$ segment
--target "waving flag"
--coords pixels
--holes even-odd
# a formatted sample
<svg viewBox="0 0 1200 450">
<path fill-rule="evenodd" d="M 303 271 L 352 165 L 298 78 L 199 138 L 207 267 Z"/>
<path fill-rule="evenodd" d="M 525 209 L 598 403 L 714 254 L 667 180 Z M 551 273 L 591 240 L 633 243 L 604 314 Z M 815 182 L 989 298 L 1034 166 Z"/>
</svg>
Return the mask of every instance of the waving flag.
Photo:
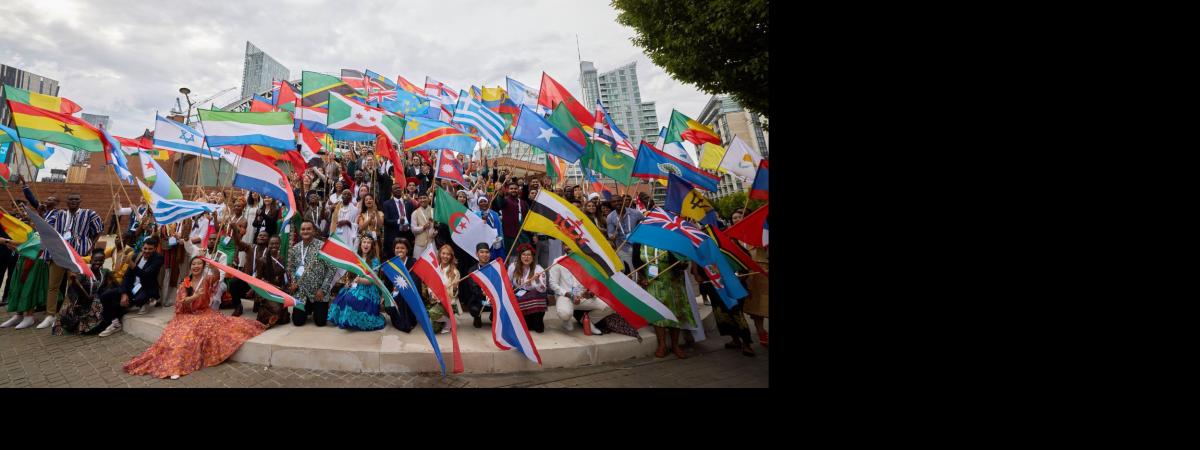
<svg viewBox="0 0 1200 450">
<path fill-rule="evenodd" d="M 595 107 L 595 118 L 593 126 L 593 135 L 592 139 L 600 141 L 606 144 L 611 148 L 632 157 L 636 156 L 636 150 L 632 145 L 627 136 L 617 126 L 599 99 L 598 98 Z"/>
<path fill-rule="evenodd" d="M 507 90 L 509 98 L 518 106 L 525 106 L 532 110 L 540 113 L 538 102 L 539 95 L 538 91 L 533 89 L 518 81 L 508 77 L 506 77 Z M 548 108 L 543 110 L 550 110 Z"/>
<path fill-rule="evenodd" d="M 44 161 L 52 156 L 56 148 L 52 145 L 31 139 L 21 138 L 19 142 L 13 143 L 21 148 L 25 157 L 28 162 L 38 169 L 44 168 Z"/>
<path fill-rule="evenodd" d="M 413 271 L 434 294 L 445 310 L 451 329 L 451 334 L 453 346 L 453 373 L 460 373 L 464 372 L 457 332 L 457 328 L 454 311 L 448 297 L 446 286 L 450 283 L 459 280 L 446 280 L 438 269 L 438 262 L 436 245 L 430 245 L 414 264 Z"/>
<path fill-rule="evenodd" d="M 389 121 L 385 125 L 385 118 L 392 117 L 382 109 L 369 107 L 336 93 L 331 93 L 329 102 L 328 123 L 329 129 L 373 134 L 382 133 L 386 134 L 395 142 L 399 142 L 403 132 L 403 124 L 395 121 Z"/>
<path fill-rule="evenodd" d="M 105 142 L 106 153 L 105 151 L 106 162 L 112 166 L 115 173 L 120 180 L 130 183 L 134 181 L 134 177 L 129 169 L 128 162 L 119 142 L 110 134 L 104 128 L 100 128 L 101 135 Z"/>
<path fill-rule="evenodd" d="M 136 181 L 152 213 L 156 223 L 160 225 L 169 225 L 206 212 L 218 212 L 224 205 L 175 199 L 166 199 L 155 193 L 140 180 Z"/>
<path fill-rule="evenodd" d="M 329 239 L 325 240 L 317 256 L 333 266 L 344 270 L 349 273 L 359 277 L 370 279 L 376 288 L 380 290 L 381 298 L 386 299 L 389 305 L 395 306 L 394 300 L 386 287 L 376 275 L 374 271 L 360 255 L 352 248 L 335 235 L 331 235 Z"/>
<path fill-rule="evenodd" d="M 163 150 L 155 149 L 153 144 L 152 133 L 148 133 L 136 139 L 117 136 L 113 136 L 120 145 L 122 150 L 127 156 L 135 154 L 142 150 L 156 160 L 161 161 L 169 160 L 169 153 Z"/>
<path fill-rule="evenodd" d="M 454 155 L 450 150 L 441 150 L 438 154 L 435 176 L 437 178 L 445 179 L 453 181 L 465 187 L 469 187 L 467 182 L 463 174 L 463 170 L 462 166 Z"/>
<path fill-rule="evenodd" d="M 672 110 L 669 126 L 667 128 L 666 143 L 686 141 L 698 146 L 705 143 L 721 144 L 721 139 L 713 129 L 681 113 L 676 110 Z"/>
<path fill-rule="evenodd" d="M 274 112 L 234 112 L 200 109 L 199 115 L 206 132 L 205 140 L 210 147 L 242 145 L 260 145 L 285 150 L 295 149 L 294 130 L 293 132 L 294 121 L 291 113 L 286 111 Z"/>
<path fill-rule="evenodd" d="M 187 125 L 156 115 L 156 119 L 153 143 L 155 148 L 169 151 L 215 159 L 221 158 L 220 153 L 209 148 L 205 143 L 205 135 Z"/>
<path fill-rule="evenodd" d="M 368 99 L 375 99 L 379 100 L 388 99 L 395 99 L 396 95 L 397 87 L 395 83 L 383 76 L 368 69 L 364 74 L 367 80 L 368 94 Z"/>
<path fill-rule="evenodd" d="M 502 350 L 516 349 L 533 362 L 541 365 L 541 360 L 519 307 L 502 259 L 495 259 L 485 266 L 469 274 L 494 306 L 495 319 L 492 323 L 492 334 L 495 345 Z"/>
<path fill-rule="evenodd" d="M 716 210 L 710 201 L 693 188 L 691 184 L 673 174 L 668 174 L 668 186 L 663 207 L 669 211 L 677 213 L 688 219 L 695 220 L 702 224 L 718 224 Z"/>
<path fill-rule="evenodd" d="M 580 160 L 581 167 L 585 169 L 591 169 L 612 178 L 621 185 L 629 186 L 635 183 L 632 174 L 635 158 L 623 152 L 615 151 L 596 140 L 592 140 Z"/>
<path fill-rule="evenodd" d="M 750 190 L 749 198 L 753 199 L 768 200 L 769 196 L 768 193 L 769 189 L 768 176 L 768 160 L 765 159 L 760 162 L 756 176 Z"/>
<path fill-rule="evenodd" d="M 481 136 L 494 146 L 499 147 L 507 125 L 503 118 L 497 113 L 487 108 L 482 104 L 469 96 L 467 96 L 465 91 L 460 93 L 459 99 L 455 107 L 452 122 L 472 126 L 476 128 Z"/>
<path fill-rule="evenodd" d="M 438 223 L 446 224 L 452 233 L 451 240 L 460 248 L 477 259 L 475 252 L 476 246 L 480 243 L 485 243 L 490 247 L 498 236 L 497 230 L 488 225 L 476 214 L 469 210 L 443 189 L 436 188 L 433 219 Z"/>
<path fill-rule="evenodd" d="M 327 107 L 330 92 L 336 92 L 349 98 L 362 99 L 363 95 L 337 77 L 309 71 L 302 71 L 302 78 L 303 94 L 301 98 L 301 106 L 323 108 Z"/>
<path fill-rule="evenodd" d="M 413 279 L 405 267 L 404 261 L 398 256 L 382 264 L 382 268 L 384 273 L 392 282 L 397 294 L 403 298 L 408 308 L 415 316 L 430 343 L 444 376 L 446 372 L 444 360 L 433 331 L 432 324 L 423 300 L 415 288 Z"/>
<path fill-rule="evenodd" d="M 275 199 L 288 208 L 283 221 L 289 220 L 296 211 L 296 204 L 292 188 L 285 175 L 274 165 L 274 161 L 256 152 L 239 150 L 235 152 L 241 155 L 233 181 L 233 186 L 245 189 Z"/>
<path fill-rule="evenodd" d="M 561 103 L 566 105 L 566 107 L 575 120 L 583 126 L 586 132 L 591 133 L 591 126 L 594 121 L 594 116 L 563 87 L 556 81 L 543 71 L 543 74 L 537 104 L 547 110 L 552 110 Z"/>
<path fill-rule="evenodd" d="M 350 69 L 341 69 L 340 74 L 340 80 L 351 87 L 363 93 L 366 92 L 369 84 L 366 75 L 361 71 Z"/>
<path fill-rule="evenodd" d="M 140 166 L 143 178 L 150 184 L 153 192 L 166 199 L 184 199 L 180 189 L 167 174 L 160 165 L 151 158 L 144 152 L 139 151 Z"/>
<path fill-rule="evenodd" d="M 29 238 L 33 231 L 30 227 L 15 217 L 0 210 L 0 226 L 13 242 L 19 244 L 26 242 Z"/>
<path fill-rule="evenodd" d="M 621 272 L 624 267 L 605 235 L 584 213 L 570 203 L 546 189 L 541 189 L 533 201 L 524 223 L 524 230 L 544 234 L 561 241 L 575 252 L 579 252 L 591 260 L 594 265 L 608 273 Z"/>
<path fill-rule="evenodd" d="M 717 243 L 720 249 L 727 257 L 731 261 L 749 271 L 762 273 L 766 277 L 768 273 L 739 245 L 731 239 L 722 231 L 714 225 L 706 225 L 705 230 Z"/>
<path fill-rule="evenodd" d="M 735 135 L 730 143 L 718 166 L 740 177 L 744 180 L 750 180 L 754 178 L 759 164 L 762 160 L 762 156 L 757 151 L 753 149 L 739 137 Z"/>
<path fill-rule="evenodd" d="M 682 217 L 670 213 L 660 208 L 645 213 L 645 219 L 629 235 L 627 242 L 646 245 L 656 248 L 670 251 L 683 256 L 697 263 L 703 270 L 726 305 L 731 308 L 736 306 L 737 300 L 749 295 L 741 283 L 736 281 L 736 275 L 726 258 L 712 238 L 695 226 L 684 221 Z"/>
<path fill-rule="evenodd" d="M 255 94 L 252 98 L 250 108 L 250 112 L 275 112 L 279 111 L 272 101 L 272 100 Z"/>
<path fill-rule="evenodd" d="M 453 114 L 451 108 L 458 100 L 458 95 L 457 91 L 442 83 L 427 76 L 425 86 L 425 94 L 429 97 L 431 110 L 440 111 L 438 120 L 449 122 Z"/>
<path fill-rule="evenodd" d="M 748 215 L 740 222 L 730 227 L 725 231 L 728 236 L 753 246 L 760 247 L 766 247 L 769 245 L 768 232 L 768 211 L 769 203 L 756 210 Z"/>
<path fill-rule="evenodd" d="M 521 111 L 513 136 L 514 140 L 527 143 L 545 152 L 559 157 L 571 163 L 578 161 L 584 152 L 584 148 L 570 138 L 547 121 L 526 107 L 522 106 Z"/>
<path fill-rule="evenodd" d="M 632 176 L 642 178 L 665 180 L 668 174 L 674 174 L 702 189 L 709 191 L 717 191 L 720 179 L 715 176 L 684 161 L 669 155 L 655 148 L 643 140 L 633 167 Z"/>
<path fill-rule="evenodd" d="M 272 97 L 272 104 L 282 110 L 295 112 L 296 104 L 298 97 L 294 89 L 290 82 L 284 80 L 277 82 L 273 82 L 273 86 L 277 86 Z"/>
<path fill-rule="evenodd" d="M 402 76 L 398 75 L 397 78 L 397 86 L 404 91 L 424 97 L 424 89 L 410 82 Z"/>
<path fill-rule="evenodd" d="M 40 108 L 9 99 L 8 103 L 11 111 L 13 124 L 20 136 L 24 139 L 62 144 L 90 152 L 103 152 L 108 144 L 103 138 L 99 129 L 83 120 L 73 116 Z"/>
<path fill-rule="evenodd" d="M 300 169 L 302 173 L 308 164 L 315 159 L 319 159 L 324 147 L 318 136 L 302 124 L 296 135 L 296 139 L 299 146 L 300 159 L 304 164 L 305 167 Z"/>
<path fill-rule="evenodd" d="M 678 321 L 677 317 L 662 303 L 622 272 L 608 274 L 600 270 L 579 253 L 572 253 L 561 257 L 553 263 L 566 268 L 588 291 L 593 293 L 608 305 L 635 329 L 643 327 L 649 323 L 664 320 Z"/>
<path fill-rule="evenodd" d="M 485 107 L 492 111 L 499 113 L 499 109 L 503 100 L 508 98 L 507 94 L 503 88 L 498 86 L 493 88 L 484 86 L 481 90 L 481 96 L 480 103 Z"/>
<path fill-rule="evenodd" d="M 35 210 L 31 213 L 26 209 L 26 214 L 32 223 L 34 228 L 40 236 L 43 250 L 46 254 L 50 256 L 55 264 L 73 273 L 85 275 L 90 278 L 96 278 L 91 271 L 90 267 L 65 239 L 39 214 Z"/>
<path fill-rule="evenodd" d="M 476 139 L 445 122 L 413 116 L 409 116 L 406 121 L 406 128 L 404 134 L 404 149 L 411 151 L 446 149 L 469 155 L 473 154 Z"/>
<path fill-rule="evenodd" d="M 59 97 L 42 94 L 14 87 L 15 86 L 4 85 L 3 88 L 4 97 L 10 101 L 16 102 L 50 111 L 68 115 L 74 114 L 82 110 L 80 106 L 74 102 L 64 97 Z"/>
<path fill-rule="evenodd" d="M 369 105 L 387 110 L 387 111 L 403 115 L 407 117 L 411 115 L 426 117 L 429 109 L 429 101 L 415 94 L 405 91 L 398 91 L 391 99 L 377 100 L 370 101 Z"/>
<path fill-rule="evenodd" d="M 328 108 L 319 108 L 313 107 L 301 106 L 297 108 L 294 118 L 294 129 L 297 130 L 302 126 L 314 132 L 323 134 L 328 133 L 327 122 Z"/>
<path fill-rule="evenodd" d="M 273 302 L 280 303 L 285 307 L 295 307 L 301 310 L 305 309 L 303 300 L 290 295 L 278 288 L 262 280 L 249 275 L 239 270 L 225 265 L 206 257 L 201 257 L 205 262 L 219 270 L 248 284 L 253 291 L 257 293 L 260 297 Z"/>
</svg>

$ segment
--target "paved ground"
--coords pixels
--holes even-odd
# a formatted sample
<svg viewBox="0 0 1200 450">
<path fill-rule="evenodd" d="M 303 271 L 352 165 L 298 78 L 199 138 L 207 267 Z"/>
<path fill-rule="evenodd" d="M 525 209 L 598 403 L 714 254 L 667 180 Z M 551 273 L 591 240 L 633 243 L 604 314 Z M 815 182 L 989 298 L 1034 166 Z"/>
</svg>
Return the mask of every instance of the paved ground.
<svg viewBox="0 0 1200 450">
<path fill-rule="evenodd" d="M 768 387 L 769 350 L 755 344 L 756 357 L 750 358 L 722 346 L 728 340 L 711 332 L 709 339 L 688 350 L 688 358 L 680 361 L 672 355 L 662 359 L 650 357 L 589 367 L 514 374 L 448 376 L 403 374 L 375 374 L 266 367 L 247 363 L 226 362 L 218 366 L 204 369 L 177 380 L 164 380 L 143 376 L 136 377 L 125 374 L 121 369 L 122 364 L 148 348 L 151 343 L 123 332 L 104 338 L 93 336 L 50 336 L 49 330 L 0 328 L 0 388 L 21 387 L 408 387 Z M 0 322 L 9 319 L 10 313 L 0 311 Z"/>
</svg>

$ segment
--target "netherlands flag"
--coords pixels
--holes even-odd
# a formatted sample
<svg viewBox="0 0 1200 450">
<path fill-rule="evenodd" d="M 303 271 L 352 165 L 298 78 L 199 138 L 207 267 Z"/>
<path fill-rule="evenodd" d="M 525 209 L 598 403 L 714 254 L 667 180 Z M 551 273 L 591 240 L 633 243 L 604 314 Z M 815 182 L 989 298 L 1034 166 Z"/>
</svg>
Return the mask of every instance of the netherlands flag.
<svg viewBox="0 0 1200 450">
<path fill-rule="evenodd" d="M 540 365 L 541 360 L 520 310 L 502 259 L 496 259 L 489 264 L 470 274 L 491 302 L 494 308 L 496 317 L 492 324 L 493 340 L 497 347 L 503 350 L 515 348 L 532 361 Z"/>
</svg>

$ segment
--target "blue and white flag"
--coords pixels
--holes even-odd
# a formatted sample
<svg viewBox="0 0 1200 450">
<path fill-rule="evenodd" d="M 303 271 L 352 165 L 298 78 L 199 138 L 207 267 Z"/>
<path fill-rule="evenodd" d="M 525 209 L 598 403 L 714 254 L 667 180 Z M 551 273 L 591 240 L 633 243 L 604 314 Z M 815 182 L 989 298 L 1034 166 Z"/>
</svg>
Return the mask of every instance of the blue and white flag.
<svg viewBox="0 0 1200 450">
<path fill-rule="evenodd" d="M 479 135 L 495 147 L 499 147 L 506 128 L 505 120 L 497 113 L 488 109 L 474 99 L 465 91 L 461 91 L 454 112 L 452 122 L 472 126 L 477 130 Z"/>
<path fill-rule="evenodd" d="M 545 115 L 545 109 L 538 105 L 538 91 L 527 86 L 513 79 L 506 77 L 507 87 L 507 92 L 510 98 L 519 106 L 525 106 L 541 115 Z"/>
<path fill-rule="evenodd" d="M 445 363 L 432 328 L 432 324 L 423 300 L 415 287 L 414 280 L 406 268 L 404 260 L 398 256 L 386 262 L 382 266 L 383 271 L 396 289 L 392 296 L 403 298 L 407 306 L 416 318 L 430 343 L 441 368 L 442 374 L 445 375 Z"/>
<path fill-rule="evenodd" d="M 532 361 L 541 364 L 541 360 L 520 310 L 502 259 L 496 259 L 487 265 L 469 274 L 478 285 L 493 305 L 495 317 L 492 324 L 492 334 L 495 345 L 504 351 L 515 348 Z"/>
<path fill-rule="evenodd" d="M 160 115 L 156 115 L 156 120 L 153 144 L 154 148 L 158 149 L 216 159 L 220 158 L 220 154 L 206 147 L 204 134 L 184 124 L 167 119 Z"/>
<path fill-rule="evenodd" d="M 146 200 L 158 225 L 169 225 L 206 212 L 217 212 L 225 205 L 183 200 L 168 200 L 155 193 L 140 180 L 136 180 Z"/>
<path fill-rule="evenodd" d="M 113 165 L 114 170 L 119 179 L 128 183 L 132 183 L 135 179 L 128 166 L 128 161 L 125 155 L 121 150 L 121 145 L 107 130 L 102 127 L 100 129 L 103 138 L 107 143 L 106 147 L 107 149 L 106 158 L 109 163 Z"/>
</svg>

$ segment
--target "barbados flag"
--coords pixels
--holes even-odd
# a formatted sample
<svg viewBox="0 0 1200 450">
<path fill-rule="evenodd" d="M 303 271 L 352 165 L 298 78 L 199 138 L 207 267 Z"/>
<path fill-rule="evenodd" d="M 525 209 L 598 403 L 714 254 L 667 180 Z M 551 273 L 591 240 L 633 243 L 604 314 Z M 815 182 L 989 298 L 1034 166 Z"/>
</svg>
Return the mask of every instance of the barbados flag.
<svg viewBox="0 0 1200 450">
<path fill-rule="evenodd" d="M 530 360 L 540 365 L 541 359 L 520 310 L 508 275 L 502 259 L 496 259 L 487 265 L 469 274 L 494 306 L 495 319 L 492 323 L 492 334 L 495 345 L 502 350 L 516 349 Z"/>
</svg>

